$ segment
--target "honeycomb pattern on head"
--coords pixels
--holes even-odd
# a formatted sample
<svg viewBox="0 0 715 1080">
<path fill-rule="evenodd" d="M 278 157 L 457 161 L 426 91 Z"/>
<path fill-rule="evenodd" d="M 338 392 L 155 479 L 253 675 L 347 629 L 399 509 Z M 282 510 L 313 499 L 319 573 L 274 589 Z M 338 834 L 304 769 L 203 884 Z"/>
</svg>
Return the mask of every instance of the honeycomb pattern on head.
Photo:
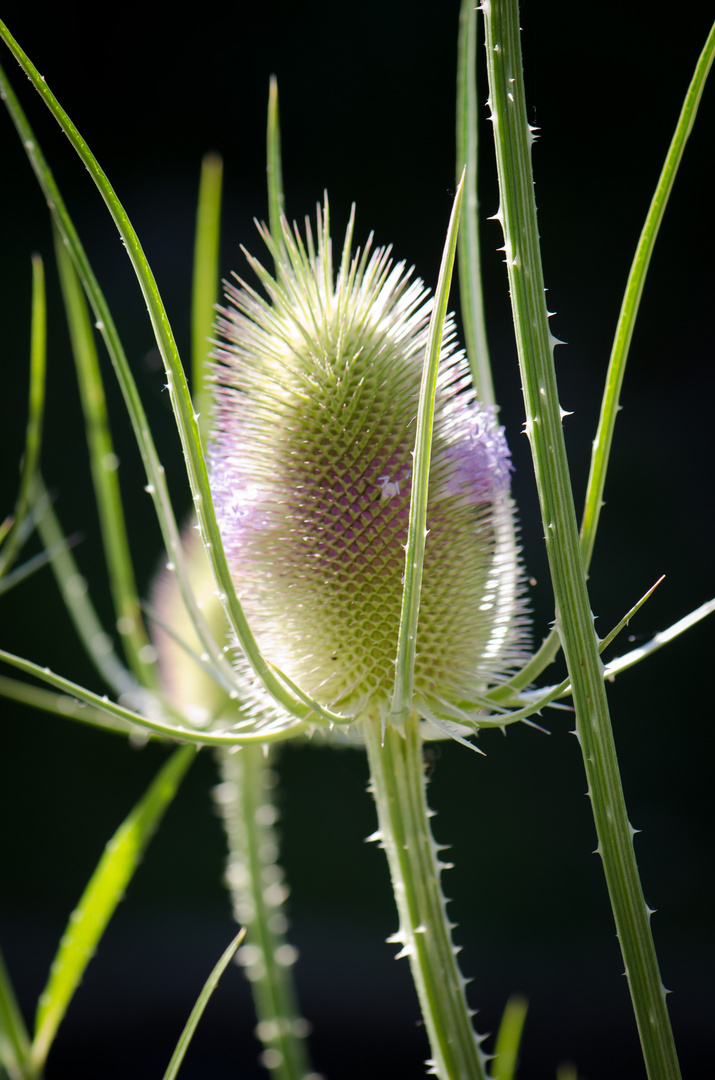
<svg viewBox="0 0 715 1080">
<path fill-rule="evenodd" d="M 422 283 L 391 262 L 389 249 L 351 253 L 352 220 L 337 275 L 333 274 L 327 208 L 318 214 L 316 251 L 309 227 L 305 240 L 285 226 L 280 247 L 263 232 L 277 265 L 275 277 L 249 257 L 268 299 L 242 283 L 226 286 L 228 306 L 220 310 L 215 371 L 213 440 L 210 453 L 211 487 L 235 587 L 262 652 L 323 705 L 357 716 L 368 707 L 386 715 L 392 690 L 404 570 L 417 407 L 432 302 Z M 424 569 L 415 672 L 416 697 L 435 715 L 454 720 L 454 707 L 470 707 L 488 685 L 504 678 L 524 656 L 526 627 L 512 505 L 509 494 L 510 455 L 502 431 L 474 396 L 464 355 L 456 349 L 452 318 L 445 323 L 435 410 Z"/>
</svg>

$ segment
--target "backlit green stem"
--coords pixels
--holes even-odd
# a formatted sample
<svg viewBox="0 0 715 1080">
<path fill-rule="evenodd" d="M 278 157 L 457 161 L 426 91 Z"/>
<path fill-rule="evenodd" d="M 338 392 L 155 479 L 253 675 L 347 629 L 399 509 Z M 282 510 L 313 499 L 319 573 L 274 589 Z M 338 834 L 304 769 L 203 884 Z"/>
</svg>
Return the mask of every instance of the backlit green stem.
<svg viewBox="0 0 715 1080">
<path fill-rule="evenodd" d="M 231 892 L 236 922 L 246 927 L 246 942 L 237 955 L 251 984 L 258 1020 L 256 1033 L 264 1046 L 262 1062 L 276 1080 L 308 1080 L 310 1074 L 304 1040 L 308 1024 L 298 1015 L 291 971 L 297 953 L 285 940 L 286 919 L 282 907 L 287 893 L 281 868 L 277 863 L 277 839 L 273 827 L 278 814 L 270 795 L 272 772 L 262 746 L 246 746 L 237 753 L 220 752 L 219 760 L 223 782 L 215 794 L 223 817 L 229 845 L 229 858 L 226 879 Z"/>
<path fill-rule="evenodd" d="M 481 5 L 485 16 L 491 114 L 494 129 L 501 201 L 498 217 L 504 229 L 505 250 L 526 412 L 526 430 L 530 439 L 556 605 L 556 622 L 572 683 L 577 726 L 604 870 L 637 1020 L 647 1071 L 651 1080 L 675 1080 L 680 1074 L 653 942 L 634 855 L 631 828 L 627 818 L 580 547 L 562 428 L 552 351 L 555 343 L 548 329 L 530 156 L 532 135 L 527 122 L 520 45 L 518 0 L 487 0 Z"/>
<path fill-rule="evenodd" d="M 390 940 L 403 945 L 399 956 L 408 956 L 431 1048 L 433 1073 L 443 1080 L 485 1080 L 487 1074 L 479 1037 L 474 1032 L 465 993 L 465 981 L 458 968 L 440 878 L 442 867 L 429 825 L 422 745 L 417 716 L 413 712 L 406 721 L 403 735 L 390 725 L 382 732 L 379 718 L 369 718 L 361 723 L 369 760 L 372 790 L 378 813 L 379 831 L 374 838 L 379 840 L 386 851 L 401 928 Z"/>
<path fill-rule="evenodd" d="M 478 100 L 476 75 L 477 33 L 477 10 L 472 0 L 463 0 L 460 15 L 458 54 L 456 138 L 456 178 L 466 167 L 464 205 L 460 222 L 458 253 L 460 307 L 465 345 L 474 384 L 481 402 L 486 406 L 496 405 L 486 333 L 480 255 L 477 181 L 478 177 L 478 123 L 481 104 Z"/>
</svg>

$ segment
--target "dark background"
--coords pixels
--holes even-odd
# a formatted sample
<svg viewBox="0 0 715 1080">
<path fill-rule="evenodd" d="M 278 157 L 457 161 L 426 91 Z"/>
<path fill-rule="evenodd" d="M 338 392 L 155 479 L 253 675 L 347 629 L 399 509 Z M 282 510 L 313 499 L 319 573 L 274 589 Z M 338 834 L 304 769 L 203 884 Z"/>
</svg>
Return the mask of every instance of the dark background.
<svg viewBox="0 0 715 1080">
<path fill-rule="evenodd" d="M 385 0 L 354 5 L 241 0 L 232 6 L 202 6 L 180 21 L 167 5 L 145 4 L 136 18 L 68 2 L 37 12 L 25 4 L 5 3 L 3 17 L 71 115 L 105 168 L 143 241 L 185 355 L 188 351 L 192 227 L 200 157 L 209 148 L 223 153 L 226 167 L 222 270 L 244 269 L 239 244 L 260 252 L 251 218 L 265 216 L 264 122 L 269 74 L 279 75 L 288 213 L 302 219 L 328 189 L 337 237 L 355 199 L 361 243 L 372 229 L 433 286 L 454 190 L 453 105 L 458 4 Z M 631 1080 L 644 1075 L 599 861 L 578 748 L 568 715 L 551 713 L 549 738 L 525 727 L 481 737 L 486 759 L 445 744 L 430 787 L 437 839 L 453 842 L 457 868 L 444 877 L 480 1031 L 494 1031 L 508 993 L 521 990 L 531 1001 L 520 1071 L 524 1080 L 553 1080 L 559 1061 L 573 1060 L 586 1080 Z M 529 117 L 542 131 L 533 156 L 553 332 L 569 343 L 556 354 L 576 501 L 580 510 L 606 363 L 628 267 L 689 78 L 713 17 L 711 3 L 689 4 L 687 19 L 659 18 L 651 4 L 621 3 L 610 15 L 560 1 L 521 5 Z M 713 252 L 715 92 L 708 87 L 659 240 L 633 344 L 591 580 L 593 608 L 603 635 L 663 572 L 667 580 L 629 629 L 642 642 L 713 595 L 712 420 L 715 330 Z M 427 1050 L 407 967 L 383 941 L 397 927 L 382 852 L 361 842 L 375 827 L 362 753 L 288 746 L 283 759 L 283 858 L 291 883 L 291 938 L 302 951 L 296 972 L 316 1068 L 333 1078 L 420 1076 Z M 669 1000 L 685 1076 L 704 1076 L 713 1051 L 713 720 L 709 681 L 714 628 L 706 623 L 615 683 L 609 691 L 631 822 L 642 831 L 636 847 Z M 225 846 L 207 794 L 216 776 L 208 753 L 194 766 L 85 976 L 50 1057 L 47 1080 L 161 1076 L 199 987 L 234 932 L 220 878 Z M 121 740 L 2 702 L 0 754 L 0 941 L 29 1019 L 66 919 L 109 837 L 167 756 L 161 746 L 133 752 Z M 49 390 L 44 469 L 66 529 L 85 535 L 77 555 L 107 628 L 111 618 L 74 379 L 52 257 L 47 213 L 14 131 L 4 114 L 0 116 L 0 311 L 2 515 L 12 509 L 24 422 L 32 250 L 47 259 L 50 297 Z M 187 504 L 180 453 L 143 303 L 116 233 L 86 174 L 8 54 L 3 59 L 49 157 L 119 325 L 179 504 Z M 486 222 L 483 233 L 488 322 L 503 420 L 512 446 L 527 568 L 539 584 L 532 590 L 536 640 L 546 632 L 552 606 L 523 417 L 499 227 Z M 104 691 L 85 661 L 47 571 L 3 600 L 0 645 Z M 209 1008 L 181 1074 L 187 1080 L 260 1076 L 247 987 L 232 968 Z M 109 375 L 113 425 L 141 589 L 146 590 L 161 552 L 128 422 Z M 484 217 L 498 208 L 487 123 L 480 194 Z"/>
</svg>

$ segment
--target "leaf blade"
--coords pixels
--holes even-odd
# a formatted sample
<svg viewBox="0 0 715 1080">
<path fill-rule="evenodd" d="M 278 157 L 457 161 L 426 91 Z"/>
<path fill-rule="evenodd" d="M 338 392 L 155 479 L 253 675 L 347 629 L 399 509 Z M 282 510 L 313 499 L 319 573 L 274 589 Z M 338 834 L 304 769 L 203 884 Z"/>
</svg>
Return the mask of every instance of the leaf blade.
<svg viewBox="0 0 715 1080">
<path fill-rule="evenodd" d="M 194 747 L 182 747 L 172 754 L 146 792 L 110 840 L 76 908 L 73 912 L 53 963 L 47 985 L 39 999 L 31 1055 L 36 1070 L 41 1071 L 61 1021 L 96 947 L 134 872 L 143 853 L 195 756 Z"/>
</svg>

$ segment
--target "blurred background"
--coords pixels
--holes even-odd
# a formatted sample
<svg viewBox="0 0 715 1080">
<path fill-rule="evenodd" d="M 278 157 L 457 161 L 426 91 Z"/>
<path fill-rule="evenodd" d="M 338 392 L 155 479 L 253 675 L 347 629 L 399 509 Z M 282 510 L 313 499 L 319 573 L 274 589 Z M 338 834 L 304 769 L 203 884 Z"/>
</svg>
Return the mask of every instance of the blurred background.
<svg viewBox="0 0 715 1080">
<path fill-rule="evenodd" d="M 262 255 L 252 218 L 265 218 L 265 114 L 269 74 L 279 76 L 287 213 L 301 221 L 328 189 L 336 239 L 355 200 L 359 243 L 372 231 L 431 286 L 435 284 L 455 183 L 453 125 L 458 1 L 376 0 L 349 6 L 276 0 L 199 9 L 182 19 L 149 2 L 131 19 L 113 9 L 102 23 L 84 3 L 33 7 L 8 0 L 2 16 L 80 129 L 110 177 L 145 246 L 184 355 L 188 357 L 192 241 L 200 156 L 215 149 L 226 159 L 221 273 L 246 272 L 240 244 Z M 520 1075 L 526 1080 L 553 1080 L 559 1062 L 574 1061 L 583 1080 L 630 1080 L 644 1075 L 594 835 L 580 757 L 569 714 L 549 715 L 550 737 L 524 727 L 480 738 L 486 758 L 443 744 L 429 788 L 437 840 L 454 844 L 445 884 L 479 1031 L 494 1032 L 508 994 L 519 991 L 530 999 Z M 712 20 L 712 4 L 697 0 L 677 24 L 632 1 L 609 14 L 558 1 L 521 5 L 529 120 L 541 129 L 533 161 L 552 330 L 567 343 L 556 354 L 577 508 L 580 512 L 609 350 L 628 268 L 689 79 Z M 628 630 L 641 643 L 714 595 L 712 439 L 715 390 L 714 154 L 715 86 L 708 86 L 656 249 L 632 348 L 591 580 L 593 610 L 603 636 L 663 572 L 667 579 Z M 383 941 L 397 926 L 383 853 L 362 840 L 376 828 L 362 753 L 288 744 L 281 763 L 283 859 L 291 884 L 291 939 L 301 951 L 296 974 L 316 1069 L 335 1080 L 422 1075 L 427 1045 L 407 967 Z M 707 622 L 611 686 L 609 696 L 636 849 L 662 968 L 685 1075 L 705 1075 L 712 1051 L 715 878 L 713 870 L 713 713 L 708 682 L 715 632 Z M 209 796 L 216 769 L 207 752 L 193 767 L 91 964 L 50 1056 L 48 1080 L 161 1076 L 200 986 L 234 932 L 221 876 L 225 842 Z M 0 701 L 0 941 L 29 1022 L 64 924 L 106 842 L 167 756 L 160 745 L 133 751 L 120 739 Z M 0 517 L 13 508 L 25 419 L 32 251 L 46 258 L 49 295 L 49 381 L 43 468 L 65 530 L 84 537 L 75 553 L 107 629 L 112 619 L 72 362 L 53 262 L 49 216 L 13 128 L 3 112 L 0 116 L 0 302 L 2 389 Z M 59 183 L 119 325 L 178 505 L 189 507 L 180 450 L 146 311 L 121 243 L 90 180 L 10 56 L 3 58 Z M 537 644 L 554 612 L 527 442 L 498 223 L 484 222 L 482 233 L 488 326 L 502 419 L 510 441 Z M 48 569 L 2 600 L 0 645 L 104 692 L 73 634 Z M 260 1077 L 250 1000 L 241 972 L 232 967 L 211 1003 L 183 1068 L 184 1080 Z M 140 586 L 145 594 L 162 555 L 136 447 L 107 363 L 113 429 Z M 483 219 L 498 209 L 491 137 L 484 108 L 480 194 Z"/>
</svg>

